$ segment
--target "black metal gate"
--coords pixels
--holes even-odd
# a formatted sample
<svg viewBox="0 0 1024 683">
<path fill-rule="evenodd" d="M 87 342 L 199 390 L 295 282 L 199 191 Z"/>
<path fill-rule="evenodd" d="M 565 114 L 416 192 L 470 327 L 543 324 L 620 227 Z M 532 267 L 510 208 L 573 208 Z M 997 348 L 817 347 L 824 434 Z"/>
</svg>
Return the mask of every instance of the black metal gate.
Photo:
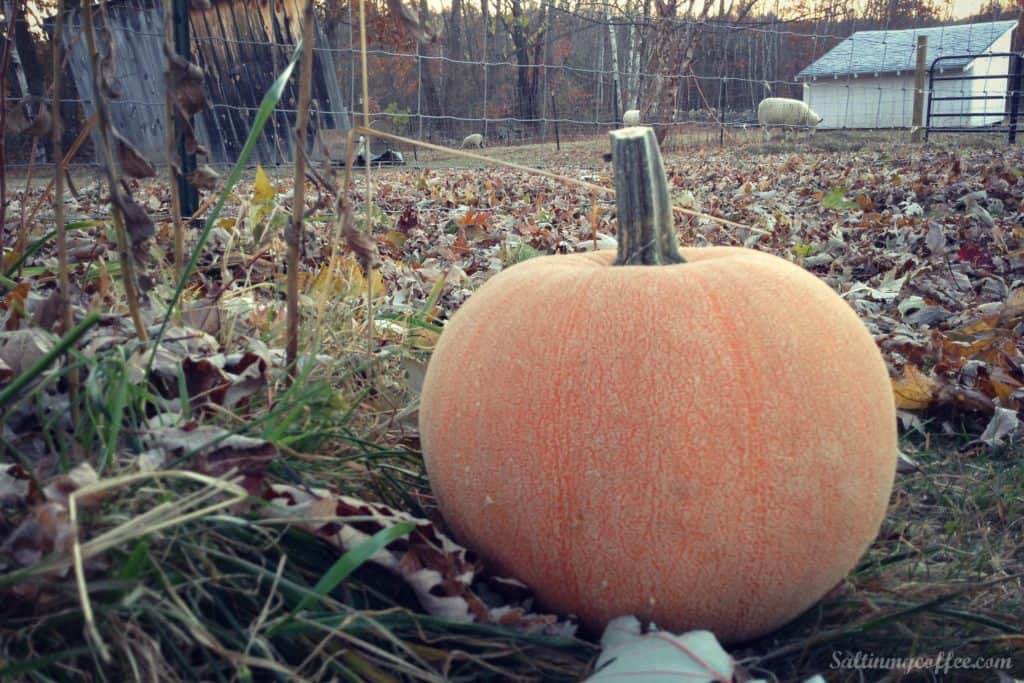
<svg viewBox="0 0 1024 683">
<path fill-rule="evenodd" d="M 1024 117 L 1024 104 L 1022 100 L 1022 80 L 1024 76 L 1024 53 L 985 53 L 970 55 L 951 55 L 939 57 L 932 62 L 929 72 L 927 115 L 925 122 L 925 139 L 933 132 L 980 133 L 1005 132 L 1010 143 L 1015 144 L 1020 118 Z M 1006 74 L 968 75 L 961 73 L 937 74 L 937 65 L 945 61 L 985 58 L 995 58 L 1008 57 L 1008 68 Z M 1002 94 L 936 95 L 935 86 L 936 82 L 957 81 L 995 80 L 1005 78 L 1007 85 L 1006 92 Z M 985 101 L 1002 100 L 1004 105 L 996 111 L 990 111 L 988 107 L 981 111 L 963 110 L 962 106 L 956 112 L 936 111 L 936 103 L 954 101 L 958 102 Z M 990 117 L 1001 116 L 1001 122 L 990 125 L 963 126 L 963 119 L 970 117 Z M 954 126 L 935 125 L 935 119 L 955 117 L 961 120 L 960 125 Z"/>
</svg>

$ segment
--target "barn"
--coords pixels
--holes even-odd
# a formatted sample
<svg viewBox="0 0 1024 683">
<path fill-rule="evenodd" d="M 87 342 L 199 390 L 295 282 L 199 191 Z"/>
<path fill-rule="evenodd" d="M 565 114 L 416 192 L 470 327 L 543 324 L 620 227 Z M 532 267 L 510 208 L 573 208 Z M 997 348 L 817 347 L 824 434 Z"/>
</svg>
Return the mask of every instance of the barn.
<svg viewBox="0 0 1024 683">
<path fill-rule="evenodd" d="M 993 115 L 950 116 L 934 120 L 932 124 L 947 127 L 985 126 L 1000 122 L 1003 117 L 1010 59 L 1006 57 L 975 57 L 963 56 L 1009 52 L 1017 22 L 1012 20 L 903 30 L 861 31 L 854 33 L 797 74 L 797 80 L 803 83 L 803 100 L 824 119 L 818 128 L 906 128 L 912 125 L 917 38 L 927 36 L 927 63 L 929 67 L 937 57 L 961 57 L 939 63 L 943 75 L 988 76 L 992 78 L 936 81 L 935 96 L 1003 96 L 989 99 L 933 102 L 933 112 L 941 113 Z"/>
</svg>

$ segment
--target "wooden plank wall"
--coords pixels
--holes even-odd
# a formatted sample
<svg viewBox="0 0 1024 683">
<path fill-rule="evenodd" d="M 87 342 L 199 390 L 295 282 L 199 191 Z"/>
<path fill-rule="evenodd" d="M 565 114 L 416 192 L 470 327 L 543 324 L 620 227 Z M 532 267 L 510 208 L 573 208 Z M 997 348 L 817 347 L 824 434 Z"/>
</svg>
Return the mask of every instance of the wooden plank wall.
<svg viewBox="0 0 1024 683">
<path fill-rule="evenodd" d="M 231 164 L 237 160 L 262 99 L 279 71 L 288 63 L 301 32 L 301 8 L 304 0 L 214 0 L 210 10 L 191 9 L 193 59 L 206 72 L 206 91 L 212 107 L 196 117 L 196 131 L 199 139 L 210 151 L 209 162 Z M 100 39 L 114 41 L 116 78 L 123 97 L 111 104 L 113 123 L 151 160 L 161 164 L 165 159 L 165 115 L 163 74 L 167 66 L 162 50 L 164 28 L 161 0 L 116 0 L 107 4 L 106 14 L 114 30 Z M 274 114 L 264 129 L 250 162 L 268 165 L 293 163 L 294 156 L 292 139 L 298 90 L 298 71 L 297 67 Z M 329 128 L 349 128 L 349 117 L 337 80 L 333 52 L 320 48 L 315 50 L 313 96 L 321 106 L 323 125 Z M 88 117 L 92 113 L 92 81 L 79 10 L 68 11 L 64 41 L 71 49 L 69 65 Z M 316 46 L 326 45 L 324 33 L 317 23 Z M 103 13 L 96 13 L 97 28 L 104 25 Z"/>
</svg>

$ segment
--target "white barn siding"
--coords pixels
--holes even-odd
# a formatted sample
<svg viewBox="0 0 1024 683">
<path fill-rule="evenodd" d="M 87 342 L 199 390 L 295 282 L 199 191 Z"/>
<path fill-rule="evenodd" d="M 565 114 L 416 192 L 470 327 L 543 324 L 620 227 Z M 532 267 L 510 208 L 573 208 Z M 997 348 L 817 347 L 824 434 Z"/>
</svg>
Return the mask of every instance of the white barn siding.
<svg viewBox="0 0 1024 683">
<path fill-rule="evenodd" d="M 969 125 L 991 125 L 1000 123 L 1007 108 L 1007 80 L 1006 76 L 1010 68 L 1010 57 L 984 57 L 976 59 L 967 69 L 973 75 L 992 75 L 992 78 L 980 79 L 972 82 L 974 95 L 998 95 L 999 99 L 979 100 L 974 102 L 973 111 L 992 115 L 969 117 L 973 120 Z M 1011 52 L 1012 33 L 1008 33 L 993 43 L 990 51 L 994 53 Z"/>
<path fill-rule="evenodd" d="M 874 128 L 909 127 L 912 121 L 913 101 L 913 76 L 846 77 L 835 79 L 821 79 L 805 82 L 804 101 L 824 119 L 817 128 Z"/>
</svg>

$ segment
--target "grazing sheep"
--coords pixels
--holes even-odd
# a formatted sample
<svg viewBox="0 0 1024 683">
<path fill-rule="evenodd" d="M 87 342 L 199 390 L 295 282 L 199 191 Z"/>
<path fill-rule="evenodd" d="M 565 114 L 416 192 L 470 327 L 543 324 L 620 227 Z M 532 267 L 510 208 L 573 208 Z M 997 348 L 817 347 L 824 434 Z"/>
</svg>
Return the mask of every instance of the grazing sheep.
<svg viewBox="0 0 1024 683">
<path fill-rule="evenodd" d="M 762 100 L 759 105 L 757 114 L 758 122 L 765 130 L 766 140 L 769 136 L 769 126 L 778 125 L 790 127 L 805 126 L 813 130 L 823 119 L 805 103 L 801 101 L 787 98 L 771 97 Z"/>
<path fill-rule="evenodd" d="M 483 146 L 484 139 L 482 135 L 478 133 L 467 135 L 464 139 L 461 146 L 463 148 L 469 147 L 482 148 Z"/>
<path fill-rule="evenodd" d="M 623 113 L 623 126 L 637 126 L 640 122 L 640 111 L 637 109 L 630 109 Z"/>
</svg>

